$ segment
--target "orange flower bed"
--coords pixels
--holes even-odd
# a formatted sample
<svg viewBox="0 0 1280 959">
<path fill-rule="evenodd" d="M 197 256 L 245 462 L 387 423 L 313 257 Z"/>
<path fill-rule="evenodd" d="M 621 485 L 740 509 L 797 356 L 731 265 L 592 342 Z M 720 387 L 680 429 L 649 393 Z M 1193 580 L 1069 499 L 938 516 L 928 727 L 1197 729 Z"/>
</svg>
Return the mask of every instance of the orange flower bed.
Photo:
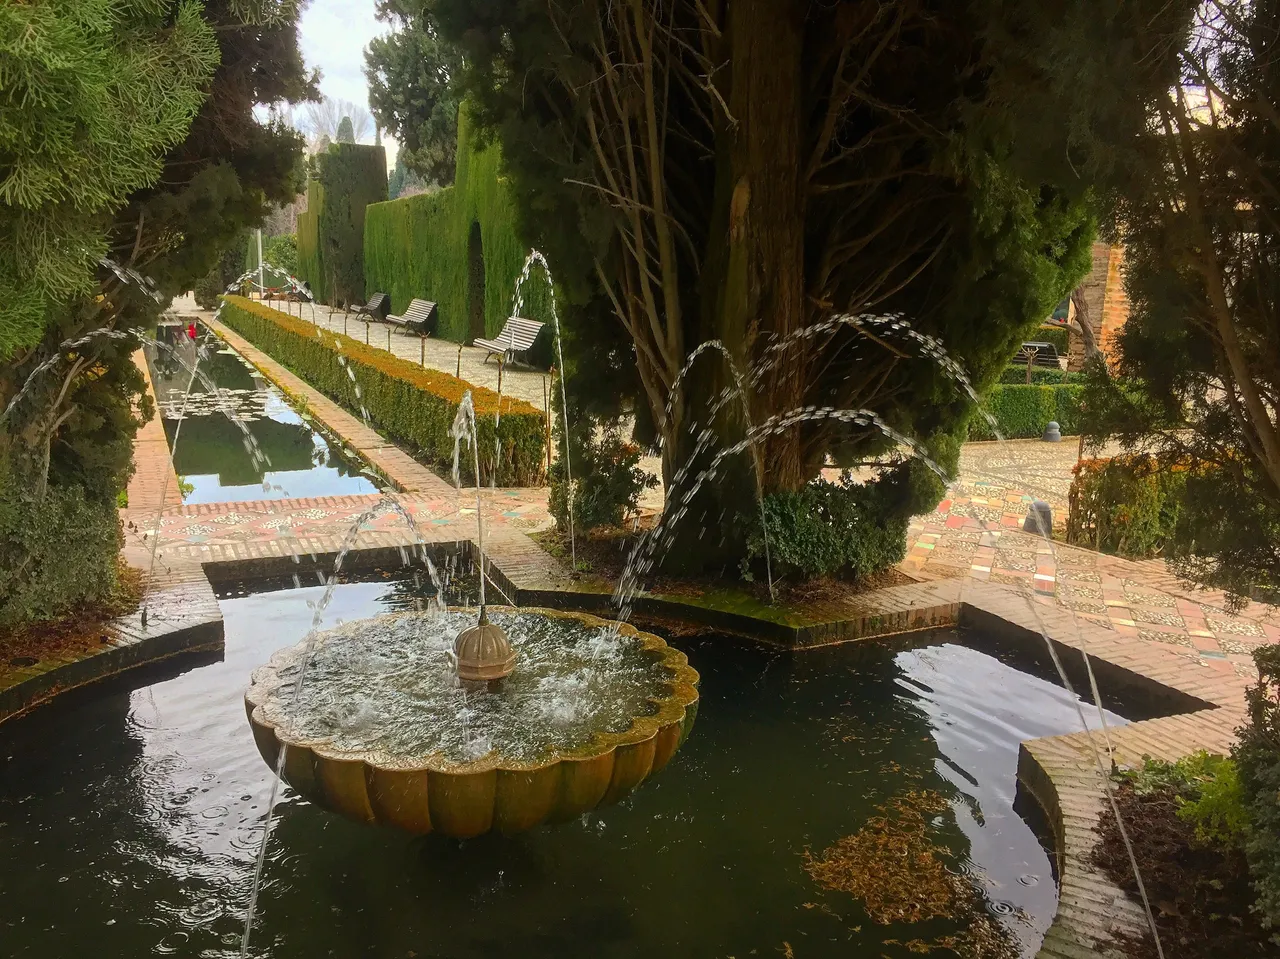
<svg viewBox="0 0 1280 959">
<path fill-rule="evenodd" d="M 423 367 L 345 335 L 325 330 L 323 336 L 325 340 L 331 340 L 349 360 L 378 370 L 456 404 L 460 403 L 465 392 L 470 390 L 477 415 L 492 415 L 498 408 L 499 396 L 494 390 L 472 384 L 448 373 Z M 225 296 L 227 302 L 269 320 L 286 330 L 307 337 L 316 337 L 318 328 L 304 320 L 243 297 Z M 526 401 L 504 396 L 501 400 L 501 414 L 535 414 L 541 417 L 543 412 Z"/>
<path fill-rule="evenodd" d="M 543 412 L 525 401 L 502 396 L 500 418 L 498 393 L 442 372 L 422 367 L 347 336 L 320 329 L 305 321 L 243 297 L 225 296 L 222 321 L 332 399 L 365 416 L 383 432 L 415 448 L 422 457 L 448 470 L 452 465 L 455 442 L 449 432 L 463 396 L 469 389 L 475 409 L 482 481 L 508 486 L 540 485 L 545 481 L 546 423 Z M 473 457 L 462 457 L 460 464 L 470 483 L 474 470 Z"/>
</svg>

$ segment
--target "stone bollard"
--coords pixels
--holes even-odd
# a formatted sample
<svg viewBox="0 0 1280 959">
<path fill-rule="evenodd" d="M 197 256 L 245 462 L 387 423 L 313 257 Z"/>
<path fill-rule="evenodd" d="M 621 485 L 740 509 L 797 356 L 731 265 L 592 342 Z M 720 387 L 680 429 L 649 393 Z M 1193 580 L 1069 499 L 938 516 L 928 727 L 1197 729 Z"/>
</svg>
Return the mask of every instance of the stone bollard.
<svg viewBox="0 0 1280 959">
<path fill-rule="evenodd" d="M 1047 425 L 1042 436 L 1042 440 L 1048 442 L 1057 442 L 1061 441 L 1061 436 L 1059 424 L 1055 421 L 1050 421 Z"/>
<path fill-rule="evenodd" d="M 1023 525 L 1023 531 L 1049 536 L 1052 530 L 1052 514 L 1051 507 L 1046 501 L 1036 499 L 1032 503 Z"/>
</svg>

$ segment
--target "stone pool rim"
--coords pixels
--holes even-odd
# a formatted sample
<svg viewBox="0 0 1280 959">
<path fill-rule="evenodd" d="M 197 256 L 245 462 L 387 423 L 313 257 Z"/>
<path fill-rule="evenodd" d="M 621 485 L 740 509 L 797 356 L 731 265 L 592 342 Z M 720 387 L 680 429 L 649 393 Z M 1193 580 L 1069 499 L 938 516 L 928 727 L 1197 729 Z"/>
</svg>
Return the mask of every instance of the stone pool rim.
<svg viewBox="0 0 1280 959">
<path fill-rule="evenodd" d="M 282 684 L 279 673 L 305 655 L 310 639 L 275 652 L 267 663 L 254 670 L 243 700 L 258 752 L 270 768 L 277 768 L 284 747 L 283 778 L 305 798 L 325 808 L 358 821 L 394 826 L 414 834 L 438 833 L 465 839 L 493 830 L 510 835 L 548 822 L 569 821 L 598 806 L 618 801 L 664 767 L 688 736 L 698 709 L 698 675 L 683 652 L 627 623 L 612 623 L 590 614 L 533 608 L 493 607 L 496 612 L 574 621 L 592 629 L 617 627 L 619 634 L 637 640 L 670 674 L 666 692 L 648 699 L 656 708 L 652 714 L 635 716 L 625 731 L 596 731 L 588 741 L 535 761 L 514 761 L 493 753 L 469 762 L 456 762 L 434 753 L 401 760 L 376 750 L 349 750 L 291 735 L 279 726 L 277 691 Z"/>
<path fill-rule="evenodd" d="M 672 597 L 644 597 L 637 606 L 639 616 L 680 619 L 796 649 L 947 626 L 997 628 L 1016 641 L 1043 647 L 1042 630 L 1059 650 L 1076 658 L 1086 649 L 1098 670 L 1183 703 L 1175 714 L 1137 722 L 1110 732 L 1112 758 L 1121 763 L 1139 762 L 1144 754 L 1173 760 L 1200 749 L 1226 753 L 1244 716 L 1245 678 L 1227 671 L 1205 669 L 1168 649 L 1145 646 L 1055 607 L 1032 608 L 1037 596 L 1007 585 L 950 579 L 871 591 L 858 597 L 856 607 L 822 622 L 793 627 L 705 609 Z M 1104 800 L 1086 738 L 1076 733 L 1024 742 L 1019 750 L 1018 783 L 1032 794 L 1050 819 L 1058 856 L 1060 884 L 1058 908 L 1038 959 L 1077 959 L 1107 954 L 1115 932 L 1135 933 L 1144 928 L 1140 909 L 1127 895 L 1094 870 L 1088 859 L 1096 839 L 1094 831 Z M 312 416 L 387 475 L 392 485 L 407 494 L 452 494 L 452 488 L 377 435 L 363 436 L 361 423 L 249 344 L 237 345 L 238 336 L 200 317 L 287 394 L 308 400 Z M 500 582 L 515 603 L 601 610 L 608 594 L 580 592 L 568 578 L 553 575 L 556 562 L 524 535 L 489 537 L 490 582 Z M 257 578 L 295 571 L 298 566 L 278 550 L 212 551 L 195 546 L 168 545 L 165 550 L 175 570 L 192 570 L 203 579 L 211 604 L 204 648 L 221 648 L 221 618 L 207 581 Z M 42 675 L 26 675 L 0 693 L 0 722 L 100 675 L 59 685 L 60 675 L 71 679 L 75 663 L 41 664 Z M 151 519 L 135 489 L 145 481 L 153 491 L 166 470 L 176 491 L 163 434 L 158 445 L 148 443 L 145 425 L 134 443 L 138 470 L 130 484 L 130 513 Z M 408 544 L 401 536 L 376 532 L 361 535 L 347 566 L 392 566 Z M 318 536 L 310 541 L 301 566 L 331 564 L 338 545 Z M 39 685 L 43 691 L 15 712 L 5 713 L 4 702 L 20 701 Z M 452 535 L 429 545 L 472 547 L 465 536 Z M 150 663 L 146 646 L 125 669 Z M 200 626 L 172 624 L 195 637 Z M 129 636 L 139 635 L 135 623 L 124 624 Z"/>
</svg>

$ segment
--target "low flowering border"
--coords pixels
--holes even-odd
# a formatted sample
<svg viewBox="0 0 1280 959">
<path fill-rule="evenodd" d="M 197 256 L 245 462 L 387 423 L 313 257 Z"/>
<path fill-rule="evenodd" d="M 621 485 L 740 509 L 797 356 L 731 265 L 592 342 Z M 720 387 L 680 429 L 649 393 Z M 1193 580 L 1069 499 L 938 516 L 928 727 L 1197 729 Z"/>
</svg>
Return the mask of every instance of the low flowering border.
<svg viewBox="0 0 1280 959">
<path fill-rule="evenodd" d="M 496 417 L 500 397 L 493 391 L 473 385 L 447 373 L 424 368 L 346 336 L 319 329 L 303 320 L 239 296 L 227 295 L 220 320 L 324 394 L 358 414 L 366 414 L 371 424 L 417 450 L 429 463 L 443 469 L 453 466 L 454 439 L 448 434 L 463 395 L 469 390 L 476 410 L 482 483 L 496 482 L 500 486 L 536 486 L 545 483 L 545 424 L 543 412 L 525 401 L 502 396 L 500 418 Z M 474 482 L 471 456 L 460 458 L 464 481 Z M 495 418 L 501 452 L 495 453 Z"/>
</svg>

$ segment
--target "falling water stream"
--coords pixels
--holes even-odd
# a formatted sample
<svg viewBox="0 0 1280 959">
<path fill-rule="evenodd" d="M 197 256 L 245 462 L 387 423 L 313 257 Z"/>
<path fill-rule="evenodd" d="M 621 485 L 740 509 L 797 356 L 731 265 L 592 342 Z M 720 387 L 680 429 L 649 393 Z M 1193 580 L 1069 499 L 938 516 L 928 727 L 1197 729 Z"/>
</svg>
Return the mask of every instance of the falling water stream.
<svg viewBox="0 0 1280 959">
<path fill-rule="evenodd" d="M 806 407 L 777 414 L 758 426 L 748 425 L 745 439 L 717 451 L 708 466 L 690 478 L 690 467 L 708 453 L 717 438 L 711 429 L 692 422 L 689 431 L 697 431 L 694 448 L 683 467 L 677 470 L 666 494 L 666 505 L 655 527 L 639 540 L 628 558 L 613 597 L 617 622 L 629 619 L 635 601 L 643 589 L 643 581 L 670 544 L 673 529 L 687 513 L 702 485 L 717 476 L 725 460 L 750 448 L 762 437 L 786 432 L 808 421 L 833 420 L 876 430 L 923 463 L 947 484 L 952 478 L 914 441 L 891 428 L 872 411 L 816 407 Z M 778 362 L 785 351 L 847 325 L 882 346 L 891 348 L 884 337 L 902 336 L 939 367 L 975 405 L 1005 451 L 1008 443 L 990 412 L 985 409 L 964 368 L 949 355 L 941 340 L 913 329 L 901 314 L 862 316 L 840 314 L 774 341 L 766 348 L 761 363 L 750 371 L 748 382 L 753 385 Z M 1137 884 L 1139 895 L 1160 957 L 1164 955 L 1134 851 L 1109 782 L 1109 768 L 1047 629 L 1042 610 L 1033 593 L 1026 598 L 1063 688 L 1072 693 L 1081 729 L 1087 734 L 1101 787 L 1116 819 Z M 1081 644 L 1082 657 L 1109 757 L 1109 729 L 1087 645 L 1075 619 Z M 692 351 L 676 382 L 680 383 L 700 353 L 709 349 L 717 350 L 728 360 L 744 409 L 748 403 L 739 374 L 722 342 L 708 340 Z M 1057 549 L 1040 513 L 1034 513 L 1039 532 L 1057 563 Z M 728 387 L 710 409 L 711 417 L 732 398 Z M 967 580 L 961 582 L 961 601 Z"/>
<path fill-rule="evenodd" d="M 514 296 L 513 315 L 519 316 L 523 308 L 523 289 L 535 264 L 541 267 L 548 287 L 552 320 L 554 330 L 561 395 L 563 451 L 566 480 L 567 511 L 571 553 L 571 570 L 577 572 L 576 545 L 574 522 L 574 490 L 570 452 L 570 437 L 565 365 L 562 347 L 561 329 L 554 283 L 548 263 L 542 253 L 534 248 L 527 256 L 517 281 Z"/>
<path fill-rule="evenodd" d="M 911 439 L 893 430 L 872 411 L 812 406 L 779 413 L 756 425 L 750 419 L 748 391 L 786 351 L 842 326 L 850 326 L 878 342 L 901 336 L 934 362 L 975 402 L 979 399 L 962 367 L 952 359 L 937 339 L 914 331 L 901 316 L 875 317 L 841 315 L 770 344 L 761 363 L 744 378 L 722 343 L 704 343 L 690 357 L 681 378 L 703 350 L 718 350 L 729 363 L 733 382 L 717 403 L 729 402 L 735 393 L 743 408 L 746 435 L 739 441 L 715 451 L 708 466 L 693 475 L 691 466 L 710 453 L 715 437 L 710 428 L 694 423 L 689 429 L 696 430 L 694 448 L 686 463 L 676 472 L 667 494 L 668 504 L 655 527 L 639 541 L 629 558 L 614 595 L 620 622 L 627 618 L 649 572 L 668 545 L 674 527 L 682 520 L 703 484 L 715 478 L 728 459 L 749 450 L 758 458 L 755 445 L 760 439 L 787 432 L 806 422 L 832 420 L 880 432 L 945 480 L 947 474 Z M 435 570 L 427 560 L 424 541 L 411 513 L 389 493 L 352 522 L 345 535 L 321 599 L 313 605 L 312 625 L 292 691 L 294 702 L 304 686 L 311 657 L 311 642 L 322 620 L 345 560 L 364 525 L 389 510 L 398 514 L 412 533 L 415 547 L 435 580 Z M 459 459 L 463 443 L 471 443 L 476 473 L 477 542 L 482 606 L 486 579 L 479 454 L 474 409 L 469 390 L 460 404 L 451 432 L 455 441 L 454 466 L 455 482 L 460 492 Z M 285 758 L 282 747 L 272 781 L 261 844 L 258 851 L 240 956 L 247 957 L 269 836 Z M 1104 791 L 1121 827 L 1153 936 L 1156 932 L 1143 884 L 1112 790 L 1107 787 L 1107 769 L 1078 697 L 1073 696 L 1078 719 L 1088 735 Z M 96 337 L 123 338 L 135 334 L 102 328 L 60 345 L 60 351 L 38 366 L 0 415 L 2 422 L 28 392 L 36 378 L 54 366 L 67 352 L 91 343 Z M 1045 627 L 1040 606 L 1033 594 L 1027 598 L 1063 687 L 1075 693 Z M 552 289 L 552 311 L 561 376 L 566 471 L 569 467 L 569 427 L 559 323 Z M 1081 650 L 1104 736 L 1107 723 L 1087 647 Z M 515 293 L 516 315 L 522 307 L 521 288 L 535 262 L 551 277 L 544 257 L 535 250 L 528 257 Z M 200 376 L 199 353 L 189 366 L 178 356 L 180 364 L 190 372 L 186 397 Z M 141 276 L 107 263 L 124 282 L 137 283 L 153 295 Z M 262 453 L 246 430 L 246 448 L 257 464 Z M 1041 534 L 1057 558 L 1051 530 L 1041 529 Z M 343 362 L 359 402 L 359 386 L 349 365 Z M 571 555 L 577 568 L 570 500 Z M 157 515 L 151 561 L 154 568 L 159 519 Z M 287 278 L 292 289 L 302 289 L 291 276 Z M 571 498 L 572 474 L 566 473 Z M 994 427 L 994 421 L 984 409 L 982 413 Z M 176 429 L 169 455 L 178 438 Z M 1164 954 L 1156 935 L 1157 951 Z"/>
</svg>

